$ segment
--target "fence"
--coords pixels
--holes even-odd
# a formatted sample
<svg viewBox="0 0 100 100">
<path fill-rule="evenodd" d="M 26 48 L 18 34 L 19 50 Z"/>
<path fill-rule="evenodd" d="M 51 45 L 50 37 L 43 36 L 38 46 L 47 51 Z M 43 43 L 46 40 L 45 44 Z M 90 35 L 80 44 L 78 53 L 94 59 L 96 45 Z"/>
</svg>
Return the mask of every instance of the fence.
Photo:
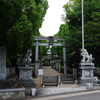
<svg viewBox="0 0 100 100">
<path fill-rule="evenodd" d="M 67 74 L 67 76 L 66 76 L 63 74 L 61 74 L 60 77 L 60 83 L 66 84 L 70 83 L 74 83 L 75 81 L 75 74 Z"/>
<path fill-rule="evenodd" d="M 58 75 L 54 76 L 42 76 L 42 85 L 58 85 Z"/>
</svg>

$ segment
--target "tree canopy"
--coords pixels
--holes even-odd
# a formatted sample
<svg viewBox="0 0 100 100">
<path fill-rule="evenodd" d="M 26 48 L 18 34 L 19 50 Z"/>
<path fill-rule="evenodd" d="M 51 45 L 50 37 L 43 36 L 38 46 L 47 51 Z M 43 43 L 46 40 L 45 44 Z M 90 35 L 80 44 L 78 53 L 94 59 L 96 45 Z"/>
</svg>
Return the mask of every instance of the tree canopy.
<svg viewBox="0 0 100 100">
<path fill-rule="evenodd" d="M 17 57 L 17 54 L 20 53 L 25 53 L 26 49 L 31 48 L 29 49 L 34 49 L 33 45 L 34 43 L 34 36 L 40 36 L 39 29 L 41 26 L 44 19 L 44 17 L 48 8 L 48 4 L 47 0 L 0 0 L 0 32 L 0 46 L 6 46 L 7 50 L 7 61 L 8 65 L 6 66 L 13 66 L 13 60 L 14 62 Z"/>
<path fill-rule="evenodd" d="M 65 23 L 60 26 L 59 31 L 56 35 L 62 37 L 66 39 L 66 47 L 67 61 L 67 65 L 70 67 L 74 66 L 73 65 L 77 67 L 79 63 L 81 58 L 80 57 L 80 51 L 82 47 L 82 8 L 82 4 L 81 0 L 69 0 L 69 2 L 63 6 L 65 10 L 66 14 L 62 16 L 62 18 Z M 99 50 L 100 42 L 99 38 L 100 36 L 100 5 L 100 0 L 83 0 L 84 2 L 84 28 L 85 44 L 85 48 L 89 53 L 93 54 L 94 59 L 95 58 L 94 62 L 98 67 L 100 64 L 100 48 Z"/>
</svg>

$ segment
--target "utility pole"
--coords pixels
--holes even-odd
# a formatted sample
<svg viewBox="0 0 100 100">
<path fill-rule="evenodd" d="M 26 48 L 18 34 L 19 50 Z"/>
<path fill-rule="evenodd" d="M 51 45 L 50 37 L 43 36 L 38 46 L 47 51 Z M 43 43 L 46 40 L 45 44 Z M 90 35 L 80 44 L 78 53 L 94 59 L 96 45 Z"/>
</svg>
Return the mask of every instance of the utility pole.
<svg viewBox="0 0 100 100">
<path fill-rule="evenodd" d="M 82 49 L 84 49 L 84 18 L 83 5 L 83 0 L 82 1 Z"/>
</svg>

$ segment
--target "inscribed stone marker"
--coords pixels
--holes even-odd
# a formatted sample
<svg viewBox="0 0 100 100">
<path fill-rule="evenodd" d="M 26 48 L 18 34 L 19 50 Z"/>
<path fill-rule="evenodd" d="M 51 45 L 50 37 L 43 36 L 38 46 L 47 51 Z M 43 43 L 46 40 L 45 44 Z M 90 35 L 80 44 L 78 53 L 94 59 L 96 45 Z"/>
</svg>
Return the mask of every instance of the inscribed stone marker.
<svg viewBox="0 0 100 100">
<path fill-rule="evenodd" d="M 6 78 L 6 47 L 0 47 L 0 80 L 5 80 Z"/>
</svg>

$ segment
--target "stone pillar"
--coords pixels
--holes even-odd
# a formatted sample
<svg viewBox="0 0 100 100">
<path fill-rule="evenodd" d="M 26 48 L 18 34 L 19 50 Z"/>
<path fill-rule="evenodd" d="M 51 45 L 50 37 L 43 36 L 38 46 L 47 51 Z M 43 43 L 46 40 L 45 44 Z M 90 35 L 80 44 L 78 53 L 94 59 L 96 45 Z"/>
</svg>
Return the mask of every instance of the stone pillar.
<svg viewBox="0 0 100 100">
<path fill-rule="evenodd" d="M 52 68 L 54 68 L 54 61 L 50 62 L 52 63 Z"/>
<path fill-rule="evenodd" d="M 73 72 L 75 80 L 77 79 L 77 69 L 73 69 Z"/>
<path fill-rule="evenodd" d="M 54 61 L 54 70 L 55 68 L 55 59 Z"/>
<path fill-rule="evenodd" d="M 37 73 L 39 64 L 38 57 L 39 45 L 39 41 L 37 39 L 36 43 L 36 47 L 35 56 L 35 74 L 37 77 Z"/>
<path fill-rule="evenodd" d="M 42 67 L 42 61 L 40 61 L 40 70 Z"/>
<path fill-rule="evenodd" d="M 57 60 L 57 72 L 59 69 L 59 65 Z"/>
<path fill-rule="evenodd" d="M 67 71 L 66 58 L 66 48 L 64 45 L 63 49 L 63 58 L 64 70 L 64 75 L 66 76 L 67 75 Z M 63 41 L 63 43 L 65 46 L 65 41 Z"/>
<path fill-rule="evenodd" d="M 54 69 L 54 60 L 52 63 Z"/>
<path fill-rule="evenodd" d="M 56 61 L 56 70 L 58 69 L 57 66 L 58 68 L 57 59 Z"/>
<path fill-rule="evenodd" d="M 58 64 L 58 68 L 60 69 L 58 69 L 60 73 L 61 71 L 61 61 L 59 59 Z"/>
<path fill-rule="evenodd" d="M 56 71 L 57 69 L 57 59 L 55 63 Z"/>
<path fill-rule="evenodd" d="M 0 80 L 5 80 L 6 78 L 6 47 L 0 47 Z"/>
<path fill-rule="evenodd" d="M 50 65 L 51 63 L 51 68 L 53 68 L 53 64 L 51 59 Z"/>
<path fill-rule="evenodd" d="M 42 68 L 41 67 L 41 61 L 39 59 L 39 64 L 38 69 Z"/>
</svg>

